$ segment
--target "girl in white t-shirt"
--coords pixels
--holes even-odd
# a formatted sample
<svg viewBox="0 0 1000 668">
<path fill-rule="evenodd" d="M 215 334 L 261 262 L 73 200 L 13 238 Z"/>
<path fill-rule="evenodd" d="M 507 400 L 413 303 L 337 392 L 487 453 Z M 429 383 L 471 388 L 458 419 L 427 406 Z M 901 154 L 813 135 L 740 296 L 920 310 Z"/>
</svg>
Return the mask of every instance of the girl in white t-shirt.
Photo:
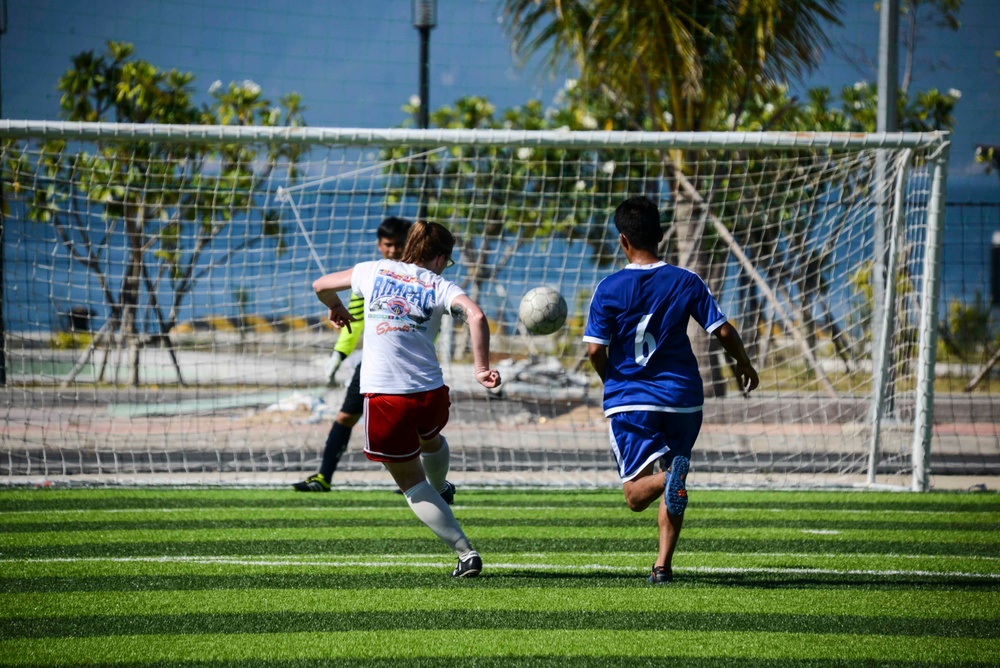
<svg viewBox="0 0 1000 668">
<path fill-rule="evenodd" d="M 482 568 L 481 558 L 472 548 L 449 507 L 454 495 L 454 486 L 446 480 L 449 464 L 448 445 L 440 432 L 448 421 L 450 400 L 433 344 L 445 310 L 470 325 L 475 377 L 482 386 L 494 389 L 501 381 L 498 371 L 489 367 L 489 330 L 485 314 L 458 286 L 440 275 L 452 262 L 455 238 L 443 225 L 418 221 L 410 229 L 402 259 L 360 263 L 351 269 L 323 276 L 312 284 L 319 300 L 329 308 L 329 316 L 334 325 L 350 328 L 353 319 L 336 293 L 347 288 L 364 297 L 364 341 L 360 391 L 365 395 L 365 452 L 367 459 L 382 462 L 404 494 L 413 512 L 437 535 L 457 552 L 460 559 L 452 577 L 478 576 Z"/>
</svg>

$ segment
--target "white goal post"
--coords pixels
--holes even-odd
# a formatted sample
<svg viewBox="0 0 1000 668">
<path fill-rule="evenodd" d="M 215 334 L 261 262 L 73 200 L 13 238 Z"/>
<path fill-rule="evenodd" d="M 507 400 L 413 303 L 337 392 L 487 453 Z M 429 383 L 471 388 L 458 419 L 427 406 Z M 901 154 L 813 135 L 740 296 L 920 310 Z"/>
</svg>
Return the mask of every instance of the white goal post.
<svg viewBox="0 0 1000 668">
<path fill-rule="evenodd" d="M 309 287 L 315 276 L 375 257 L 375 230 L 386 216 L 426 217 L 450 227 L 460 242 L 450 276 L 483 306 L 491 322 L 493 358 L 505 380 L 501 392 L 487 392 L 472 379 L 467 332 L 455 322 L 443 328 L 437 346 L 452 394 L 452 479 L 460 484 L 598 486 L 618 484 L 600 404 L 602 388 L 586 362 L 581 338 L 590 296 L 599 279 L 623 265 L 611 216 L 626 197 L 644 193 L 659 203 L 665 228 L 664 257 L 702 275 L 741 334 L 761 374 L 761 388 L 747 398 L 734 383 L 724 355 L 703 332 L 689 329 L 706 384 L 705 422 L 691 463 L 694 486 L 816 487 L 889 487 L 928 490 L 936 465 L 961 472 L 962 443 L 937 437 L 932 430 L 937 326 L 948 135 L 943 133 L 674 133 L 293 128 L 0 121 L 3 228 L 3 424 L 0 428 L 0 483 L 21 484 L 47 481 L 121 484 L 283 484 L 315 471 L 353 364 L 346 363 L 328 388 L 323 367 L 336 339 Z M 517 321 L 518 301 L 529 289 L 545 285 L 558 289 L 570 307 L 566 326 L 549 336 L 529 336 Z M 334 479 L 337 485 L 387 485 L 388 477 L 360 454 L 360 426 Z"/>
</svg>

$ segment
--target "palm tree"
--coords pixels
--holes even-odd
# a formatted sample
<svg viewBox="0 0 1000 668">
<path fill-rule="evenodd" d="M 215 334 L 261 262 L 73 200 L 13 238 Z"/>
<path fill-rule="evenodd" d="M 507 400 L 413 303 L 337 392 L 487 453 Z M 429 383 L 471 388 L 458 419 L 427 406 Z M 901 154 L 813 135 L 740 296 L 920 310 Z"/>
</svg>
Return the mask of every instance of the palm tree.
<svg viewBox="0 0 1000 668">
<path fill-rule="evenodd" d="M 775 84 L 798 78 L 816 66 L 822 50 L 830 45 L 825 30 L 831 23 L 839 25 L 840 0 L 501 0 L 504 26 L 511 38 L 513 53 L 523 61 L 535 54 L 545 54 L 544 66 L 556 73 L 571 65 L 579 72 L 579 85 L 596 97 L 611 99 L 627 113 L 634 128 L 657 131 L 694 131 L 727 130 L 753 100 L 766 95 Z M 663 161 L 674 205 L 673 213 L 679 262 L 712 282 L 722 276 L 711 267 L 712 248 L 705 241 L 707 206 L 699 192 L 711 186 L 712 174 L 698 174 L 693 167 L 698 153 L 675 150 Z M 724 393 L 717 366 L 707 363 L 709 338 L 693 336 L 692 343 L 702 362 L 703 377 L 709 397 Z"/>
<path fill-rule="evenodd" d="M 708 125 L 715 119 L 727 117 L 720 109 L 736 110 L 769 82 L 796 79 L 817 65 L 821 50 L 830 44 L 824 30 L 828 23 L 838 23 L 841 0 L 685 0 L 502 0 L 503 17 L 515 54 L 522 60 L 548 47 L 547 65 L 556 72 L 570 62 L 579 70 L 581 86 L 616 99 L 636 116 L 646 118 L 654 130 L 693 131 L 720 129 Z"/>
</svg>

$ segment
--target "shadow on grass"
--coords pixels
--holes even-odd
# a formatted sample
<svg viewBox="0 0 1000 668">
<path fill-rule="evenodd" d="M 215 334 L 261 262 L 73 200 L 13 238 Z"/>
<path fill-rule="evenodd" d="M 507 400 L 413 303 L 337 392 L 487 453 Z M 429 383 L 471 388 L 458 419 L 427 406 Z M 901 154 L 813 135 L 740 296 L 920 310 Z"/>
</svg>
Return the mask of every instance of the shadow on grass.
<svg viewBox="0 0 1000 668">
<path fill-rule="evenodd" d="M 549 587 L 553 582 L 572 581 L 578 586 L 603 585 L 627 586 L 632 585 L 681 588 L 694 587 L 722 587 L 768 589 L 876 589 L 887 590 L 902 589 L 984 591 L 996 591 L 1000 585 L 1000 580 L 990 577 L 922 576 L 863 573 L 806 573 L 714 572 L 710 573 L 675 570 L 673 583 L 652 586 L 646 581 L 647 573 L 637 570 L 635 575 L 625 575 L 620 572 L 603 571 L 599 570 L 569 573 L 556 570 L 539 571 L 515 569 L 497 574 L 484 574 L 481 579 L 498 578 L 513 580 L 542 581 Z"/>
</svg>

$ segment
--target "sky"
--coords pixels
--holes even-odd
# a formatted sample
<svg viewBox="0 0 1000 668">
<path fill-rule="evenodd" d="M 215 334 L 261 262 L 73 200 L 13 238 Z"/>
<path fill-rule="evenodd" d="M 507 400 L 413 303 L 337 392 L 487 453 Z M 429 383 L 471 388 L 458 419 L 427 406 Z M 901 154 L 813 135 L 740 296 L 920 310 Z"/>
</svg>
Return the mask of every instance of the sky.
<svg viewBox="0 0 1000 668">
<path fill-rule="evenodd" d="M 253 80 L 274 100 L 293 90 L 303 95 L 308 125 L 332 127 L 395 127 L 406 119 L 401 107 L 418 89 L 419 34 L 411 25 L 409 0 L 298 0 L 293 3 L 274 0 L 6 0 L 6 30 L 0 38 L 0 113 L 7 119 L 59 120 L 57 80 L 70 66 L 73 55 L 85 50 L 103 51 L 106 39 L 133 42 L 138 56 L 166 69 L 175 68 L 195 74 L 196 100 L 207 101 L 210 83 Z M 960 90 L 949 180 L 949 201 L 1000 201 L 1000 179 L 974 162 L 975 144 L 1000 144 L 1000 34 L 996 32 L 998 0 L 966 0 L 959 16 L 963 25 L 957 33 L 926 27 L 921 34 L 913 89 Z M 536 98 L 548 104 L 572 72 L 548 75 L 535 63 L 518 66 L 499 22 L 496 0 L 438 0 L 438 24 L 430 36 L 430 102 L 432 110 L 465 95 L 484 95 L 500 110 Z M 873 0 L 844 0 L 843 27 L 830 26 L 834 48 L 825 54 L 821 67 L 803 82 L 790 82 L 793 91 L 820 84 L 835 90 L 863 79 L 874 82 L 876 57 L 879 19 Z"/>
</svg>

